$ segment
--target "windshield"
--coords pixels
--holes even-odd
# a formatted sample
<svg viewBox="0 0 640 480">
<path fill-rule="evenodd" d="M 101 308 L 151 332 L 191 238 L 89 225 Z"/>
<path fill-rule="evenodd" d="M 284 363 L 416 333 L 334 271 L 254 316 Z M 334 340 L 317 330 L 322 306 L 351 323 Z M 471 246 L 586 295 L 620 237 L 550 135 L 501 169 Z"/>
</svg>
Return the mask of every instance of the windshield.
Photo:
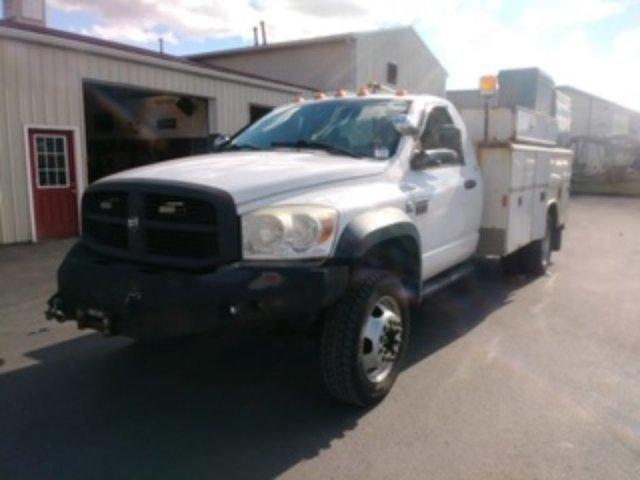
<svg viewBox="0 0 640 480">
<path fill-rule="evenodd" d="M 411 102 L 406 100 L 384 99 L 360 100 L 342 99 L 340 100 L 328 100 L 289 106 L 271 113 L 238 135 L 229 145 L 230 149 L 246 149 L 299 148 L 322 149 L 332 153 L 379 159 L 386 159 L 394 155 L 397 149 L 400 137 L 391 120 L 395 115 L 407 113 Z"/>
</svg>

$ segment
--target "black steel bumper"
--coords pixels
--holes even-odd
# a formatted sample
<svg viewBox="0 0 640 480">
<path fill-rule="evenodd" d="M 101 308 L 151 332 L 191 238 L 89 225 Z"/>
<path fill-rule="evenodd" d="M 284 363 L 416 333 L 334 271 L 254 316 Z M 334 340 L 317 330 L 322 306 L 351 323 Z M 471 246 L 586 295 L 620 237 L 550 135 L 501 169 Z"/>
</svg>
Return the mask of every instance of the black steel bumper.
<svg viewBox="0 0 640 480">
<path fill-rule="evenodd" d="M 151 339 L 209 331 L 217 327 L 250 321 L 304 318 L 333 303 L 342 295 L 348 283 L 349 267 L 340 265 L 326 266 L 302 265 L 298 266 L 233 264 L 211 272 L 194 272 L 160 269 L 120 261 L 95 253 L 79 241 L 67 255 L 58 271 L 58 291 L 49 301 L 48 317 L 60 320 L 77 320 L 80 328 L 91 328 L 141 339 Z"/>
</svg>

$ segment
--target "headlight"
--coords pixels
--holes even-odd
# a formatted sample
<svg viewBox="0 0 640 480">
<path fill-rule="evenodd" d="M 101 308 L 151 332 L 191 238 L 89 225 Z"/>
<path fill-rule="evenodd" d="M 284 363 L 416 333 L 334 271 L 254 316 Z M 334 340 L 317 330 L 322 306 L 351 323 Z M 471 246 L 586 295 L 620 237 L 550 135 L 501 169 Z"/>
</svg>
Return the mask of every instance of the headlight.
<svg viewBox="0 0 640 480">
<path fill-rule="evenodd" d="M 261 209 L 242 216 L 242 223 L 243 258 L 251 260 L 309 259 L 316 258 L 322 258 L 329 255 L 333 242 L 337 221 L 337 211 L 331 208 L 316 206 L 285 206 Z"/>
</svg>

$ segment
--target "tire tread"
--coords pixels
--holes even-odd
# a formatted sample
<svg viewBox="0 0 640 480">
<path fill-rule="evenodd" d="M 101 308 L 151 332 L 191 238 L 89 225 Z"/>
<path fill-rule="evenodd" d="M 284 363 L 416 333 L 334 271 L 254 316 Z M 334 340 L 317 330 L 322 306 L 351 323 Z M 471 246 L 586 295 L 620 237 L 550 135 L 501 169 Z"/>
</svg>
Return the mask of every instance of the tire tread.
<svg viewBox="0 0 640 480">
<path fill-rule="evenodd" d="M 340 400 L 358 406 L 366 406 L 368 402 L 359 394 L 354 381 L 352 369 L 354 351 L 351 347 L 360 333 L 361 318 L 362 310 L 367 302 L 372 290 L 378 282 L 390 274 L 380 271 L 363 272 L 359 279 L 351 286 L 345 297 L 332 307 L 328 313 L 322 339 L 321 352 L 321 365 L 324 382 L 330 394 Z"/>
</svg>

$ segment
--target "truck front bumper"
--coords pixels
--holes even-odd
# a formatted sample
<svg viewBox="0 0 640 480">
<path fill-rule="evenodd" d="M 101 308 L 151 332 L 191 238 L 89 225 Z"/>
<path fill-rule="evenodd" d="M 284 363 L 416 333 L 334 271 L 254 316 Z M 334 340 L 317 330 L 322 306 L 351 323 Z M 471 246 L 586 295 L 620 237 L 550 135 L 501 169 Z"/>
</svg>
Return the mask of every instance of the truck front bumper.
<svg viewBox="0 0 640 480">
<path fill-rule="evenodd" d="M 341 265 L 322 266 L 302 265 L 252 265 L 239 263 L 223 267 L 213 272 L 194 272 L 160 269 L 128 263 L 97 254 L 79 242 L 67 255 L 58 271 L 58 291 L 49 301 L 47 317 L 59 320 L 76 320 L 80 328 L 91 328 L 111 334 L 120 334 L 139 339 L 153 339 L 209 331 L 218 327 L 255 321 L 299 318 L 301 322 L 312 314 L 332 304 L 343 294 L 349 279 L 349 267 Z"/>
</svg>

